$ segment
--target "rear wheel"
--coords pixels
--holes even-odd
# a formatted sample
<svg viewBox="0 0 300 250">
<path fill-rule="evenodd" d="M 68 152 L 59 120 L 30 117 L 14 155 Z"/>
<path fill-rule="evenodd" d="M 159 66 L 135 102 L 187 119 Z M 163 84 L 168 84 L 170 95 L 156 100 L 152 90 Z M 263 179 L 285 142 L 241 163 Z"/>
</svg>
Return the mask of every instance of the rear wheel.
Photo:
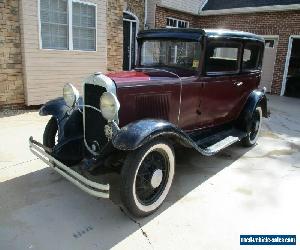
<svg viewBox="0 0 300 250">
<path fill-rule="evenodd" d="M 261 107 L 256 107 L 255 111 L 253 113 L 249 126 L 249 130 L 246 137 L 242 139 L 242 145 L 246 147 L 250 147 L 256 144 L 257 140 L 258 140 L 259 134 L 261 128 L 262 120 L 262 111 Z"/>
<path fill-rule="evenodd" d="M 129 153 L 122 168 L 121 175 L 122 186 L 121 187 L 121 196 L 122 202 L 128 212 L 136 217 L 143 217 L 152 213 L 160 207 L 165 199 L 168 193 L 172 183 L 174 175 L 175 162 L 173 146 L 164 140 L 157 140 L 155 141 L 143 146 L 135 151 Z"/>
<path fill-rule="evenodd" d="M 45 128 L 43 136 L 43 145 L 49 148 L 53 148 L 57 143 L 58 135 L 58 127 L 57 122 L 55 118 L 56 117 L 51 117 L 51 118 L 48 122 Z"/>
</svg>

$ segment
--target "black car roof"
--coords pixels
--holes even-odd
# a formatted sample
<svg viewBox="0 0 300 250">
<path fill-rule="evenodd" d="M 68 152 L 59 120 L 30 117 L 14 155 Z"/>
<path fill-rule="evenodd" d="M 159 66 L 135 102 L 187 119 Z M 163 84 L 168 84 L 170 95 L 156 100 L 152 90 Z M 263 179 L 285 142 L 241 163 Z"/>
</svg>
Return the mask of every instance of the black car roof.
<svg viewBox="0 0 300 250">
<path fill-rule="evenodd" d="M 264 42 L 264 39 L 260 36 L 251 33 L 239 31 L 230 30 L 222 29 L 206 29 L 190 28 L 186 29 L 170 28 L 166 28 L 162 29 L 156 29 L 146 30 L 139 33 L 137 39 L 148 39 L 163 38 L 186 39 L 200 41 L 204 36 L 209 37 L 219 37 L 236 38 L 250 40 L 254 40 Z"/>
</svg>

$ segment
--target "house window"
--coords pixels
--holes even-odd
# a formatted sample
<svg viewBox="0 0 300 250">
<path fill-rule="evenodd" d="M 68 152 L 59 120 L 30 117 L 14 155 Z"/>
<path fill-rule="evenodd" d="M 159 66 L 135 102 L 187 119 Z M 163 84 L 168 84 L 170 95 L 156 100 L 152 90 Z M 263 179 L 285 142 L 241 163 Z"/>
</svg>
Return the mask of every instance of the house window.
<svg viewBox="0 0 300 250">
<path fill-rule="evenodd" d="M 68 23 L 67 0 L 41 0 L 40 5 L 41 32 L 42 42 L 42 47 L 46 49 L 69 49 L 68 38 Z"/>
<path fill-rule="evenodd" d="M 73 48 L 76 50 L 95 50 L 96 26 L 96 21 L 95 6 L 84 4 L 77 2 L 73 2 L 73 16 L 72 14 L 73 20 Z"/>
<path fill-rule="evenodd" d="M 182 20 L 174 18 L 168 17 L 166 19 L 166 24 L 167 22 L 166 28 L 188 28 L 189 26 L 189 22 L 187 21 Z"/>
<path fill-rule="evenodd" d="M 274 48 L 275 42 L 275 40 L 265 40 L 265 47 L 268 48 Z"/>
<path fill-rule="evenodd" d="M 40 11 L 41 33 L 41 47 L 45 49 L 72 50 L 95 51 L 96 49 L 96 6 L 88 3 L 70 0 L 40 0 Z"/>
</svg>

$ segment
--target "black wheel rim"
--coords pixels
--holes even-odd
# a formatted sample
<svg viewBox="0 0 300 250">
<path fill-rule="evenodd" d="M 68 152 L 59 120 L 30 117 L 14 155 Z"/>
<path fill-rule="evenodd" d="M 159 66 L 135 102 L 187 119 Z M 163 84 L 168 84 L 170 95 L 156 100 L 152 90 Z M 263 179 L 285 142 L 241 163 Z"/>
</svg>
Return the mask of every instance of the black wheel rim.
<svg viewBox="0 0 300 250">
<path fill-rule="evenodd" d="M 141 164 L 139 169 L 137 173 L 135 186 L 136 190 L 136 195 L 140 203 L 147 206 L 153 204 L 160 197 L 164 190 L 168 181 L 169 173 L 169 164 L 168 159 L 165 153 L 157 151 L 152 151 L 146 156 Z M 162 179 L 158 187 L 153 187 L 151 183 L 151 179 L 155 171 L 158 170 L 162 172 Z"/>
<path fill-rule="evenodd" d="M 254 140 L 256 137 L 259 131 L 260 123 L 260 115 L 259 111 L 255 111 L 252 118 L 250 130 L 250 140 Z"/>
</svg>

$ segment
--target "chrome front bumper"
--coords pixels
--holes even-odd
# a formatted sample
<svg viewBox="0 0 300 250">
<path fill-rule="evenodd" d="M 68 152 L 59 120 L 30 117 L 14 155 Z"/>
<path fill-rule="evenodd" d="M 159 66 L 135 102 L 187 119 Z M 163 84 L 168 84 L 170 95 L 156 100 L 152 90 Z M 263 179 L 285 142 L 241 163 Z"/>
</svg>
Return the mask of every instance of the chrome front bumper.
<svg viewBox="0 0 300 250">
<path fill-rule="evenodd" d="M 29 147 L 32 153 L 64 177 L 81 189 L 86 192 L 93 196 L 98 197 L 105 198 L 109 198 L 109 184 L 101 184 L 97 182 L 91 181 L 65 165 L 53 157 L 48 153 L 49 149 L 44 146 L 40 143 L 36 141 L 31 137 L 29 139 Z"/>
</svg>

